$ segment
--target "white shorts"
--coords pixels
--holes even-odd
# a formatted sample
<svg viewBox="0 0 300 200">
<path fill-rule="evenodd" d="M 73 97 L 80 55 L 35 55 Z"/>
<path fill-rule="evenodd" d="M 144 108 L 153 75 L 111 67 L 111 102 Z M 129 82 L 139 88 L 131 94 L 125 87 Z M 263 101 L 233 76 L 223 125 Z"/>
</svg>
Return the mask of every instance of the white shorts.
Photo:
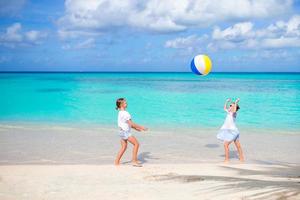
<svg viewBox="0 0 300 200">
<path fill-rule="evenodd" d="M 132 136 L 131 132 L 129 131 L 123 131 L 123 130 L 119 132 L 119 136 L 123 139 L 126 140 L 131 136 Z"/>
</svg>

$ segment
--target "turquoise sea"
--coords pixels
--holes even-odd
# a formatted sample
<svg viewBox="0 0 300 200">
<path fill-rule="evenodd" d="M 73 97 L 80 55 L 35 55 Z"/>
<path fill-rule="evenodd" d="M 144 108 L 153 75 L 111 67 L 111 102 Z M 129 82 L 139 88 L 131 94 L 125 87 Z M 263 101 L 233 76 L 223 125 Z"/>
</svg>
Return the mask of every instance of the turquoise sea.
<svg viewBox="0 0 300 200">
<path fill-rule="evenodd" d="M 149 127 L 184 127 L 191 128 L 195 127 L 214 128 L 218 129 L 223 123 L 225 116 L 223 109 L 224 101 L 228 98 L 241 98 L 237 122 L 238 127 L 249 128 L 258 128 L 274 130 L 292 130 L 300 133 L 300 73 L 212 73 L 205 77 L 197 76 L 191 73 L 0 73 L 0 123 L 65 123 L 86 125 L 90 124 L 116 126 L 117 111 L 115 109 L 115 100 L 120 97 L 125 97 L 128 102 L 128 110 L 135 121 Z"/>
</svg>

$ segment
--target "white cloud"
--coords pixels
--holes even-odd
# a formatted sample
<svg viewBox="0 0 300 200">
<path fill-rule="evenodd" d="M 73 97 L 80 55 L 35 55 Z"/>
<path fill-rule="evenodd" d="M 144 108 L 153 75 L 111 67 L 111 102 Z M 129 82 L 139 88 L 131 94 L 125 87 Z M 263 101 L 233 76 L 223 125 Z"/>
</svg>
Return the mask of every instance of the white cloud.
<svg viewBox="0 0 300 200">
<path fill-rule="evenodd" d="M 212 39 L 216 40 L 220 40 L 224 39 L 228 41 L 237 42 L 239 42 L 244 40 L 248 38 L 253 36 L 252 27 L 253 29 L 253 24 L 250 22 L 246 22 L 242 23 L 238 23 L 231 27 L 224 29 L 226 30 L 221 31 L 220 28 L 216 27 L 213 32 L 212 35 Z"/>
<path fill-rule="evenodd" d="M 296 36 L 298 36 L 299 38 L 300 34 L 300 15 L 297 15 L 293 17 L 288 21 L 286 31 L 287 29 L 287 35 Z"/>
<path fill-rule="evenodd" d="M 22 28 L 20 23 L 16 23 L 6 29 L 6 33 L 3 35 L 2 36 L 3 40 L 9 42 L 21 42 L 23 40 L 23 36 L 20 34 L 21 28 Z"/>
<path fill-rule="evenodd" d="M 128 28 L 161 33 L 182 31 L 192 27 L 207 27 L 215 23 L 230 20 L 241 20 L 259 18 L 265 18 L 285 13 L 292 8 L 292 0 L 266 0 L 262 1 L 244 0 L 182 0 L 178 1 L 168 0 L 150 0 L 146 1 L 138 0 L 125 0 L 121 1 L 115 0 L 67 0 L 65 3 L 65 15 L 58 20 L 59 31 L 77 33 L 77 37 L 82 33 L 76 31 L 91 32 L 104 32 L 108 30 L 112 31 L 118 28 Z"/>
<path fill-rule="evenodd" d="M 263 39 L 261 45 L 262 47 L 271 48 L 276 48 L 293 47 L 300 47 L 300 37 L 288 37 L 290 38 L 285 37 L 281 37 L 279 38 L 269 38 Z"/>
<path fill-rule="evenodd" d="M 1 34 L 0 32 L 0 45 L 13 48 L 17 46 L 31 45 L 35 45 L 40 43 L 42 39 L 43 39 L 47 37 L 47 33 L 45 32 L 35 30 L 31 30 L 26 32 L 22 31 L 22 25 L 19 23 L 15 23 L 8 27 L 7 26 L 6 32 Z"/>
<path fill-rule="evenodd" d="M 209 50 L 225 49 L 242 48 L 253 48 L 257 45 L 257 41 L 255 40 L 256 34 L 253 28 L 254 27 L 253 23 L 249 22 L 243 22 L 241 23 L 234 24 L 234 25 L 223 30 L 222 31 L 219 27 L 215 27 L 212 34 L 211 41 L 208 45 Z"/>
<path fill-rule="evenodd" d="M 185 49 L 189 51 L 200 50 L 203 45 L 204 43 L 205 45 L 205 40 L 209 39 L 207 35 L 205 35 L 201 37 L 199 37 L 195 35 L 190 35 L 192 36 L 184 37 L 180 37 L 173 40 L 170 40 L 166 41 L 165 46 L 165 47 L 170 48 L 181 49 Z"/>
<path fill-rule="evenodd" d="M 202 46 L 206 45 L 209 50 L 230 49 L 275 49 L 293 47 L 300 47 L 300 15 L 296 15 L 291 17 L 288 21 L 278 21 L 264 28 L 259 29 L 255 29 L 254 24 L 250 22 L 237 23 L 229 27 L 222 30 L 218 27 L 214 28 L 210 37 L 204 34 L 206 40 L 202 40 Z M 195 35 L 192 36 L 176 38 L 175 39 L 166 41 L 165 47 L 171 48 L 184 49 L 188 50 L 196 47 L 200 44 L 195 40 L 198 38 L 202 38 Z"/>
<path fill-rule="evenodd" d="M 80 36 L 89 37 L 95 37 L 103 34 L 95 32 L 82 31 L 80 30 L 69 31 L 63 30 L 59 30 L 58 33 L 59 36 L 62 40 L 73 39 L 77 38 L 80 34 Z"/>
<path fill-rule="evenodd" d="M 36 42 L 41 39 L 46 37 L 48 35 L 45 33 L 40 31 L 32 30 L 25 33 L 25 35 L 26 39 L 31 42 Z"/>
<path fill-rule="evenodd" d="M 95 47 L 95 42 L 97 41 L 93 38 L 89 38 L 85 40 L 73 45 L 69 44 L 64 44 L 62 47 L 62 49 L 67 50 L 85 49 L 87 49 Z"/>
<path fill-rule="evenodd" d="M 238 23 L 228 28 L 221 30 L 217 26 L 214 30 L 212 36 L 212 41 L 209 45 L 210 47 L 223 49 L 242 48 L 248 49 L 263 48 L 275 48 L 296 47 L 300 47 L 300 15 L 295 15 L 290 18 L 287 22 L 283 21 L 278 21 L 275 23 L 270 25 L 266 28 L 254 30 L 253 28 L 253 24 L 249 22 L 242 23 Z"/>
</svg>

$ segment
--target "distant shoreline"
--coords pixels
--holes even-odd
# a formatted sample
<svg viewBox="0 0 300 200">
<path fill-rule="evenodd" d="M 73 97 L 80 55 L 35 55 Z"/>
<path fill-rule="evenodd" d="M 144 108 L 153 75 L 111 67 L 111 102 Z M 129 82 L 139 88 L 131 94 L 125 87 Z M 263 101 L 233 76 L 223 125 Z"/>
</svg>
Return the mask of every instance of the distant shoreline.
<svg viewBox="0 0 300 200">
<path fill-rule="evenodd" d="M 152 74 L 161 73 L 178 73 L 189 74 L 193 72 L 191 72 L 185 71 L 187 72 L 173 71 L 175 72 L 169 71 L 148 71 L 142 72 L 144 71 L 0 71 L 0 74 L 11 73 L 53 73 L 101 73 L 105 74 L 110 73 L 122 73 L 126 74 L 131 73 L 143 74 L 144 73 L 149 74 L 154 73 Z M 210 74 L 300 74 L 300 72 L 210 72 Z"/>
<path fill-rule="evenodd" d="M 98 122 L 62 121 L 33 121 L 35 120 L 29 121 L 24 121 L 19 120 L 15 121 L 0 121 L 0 132 L 2 128 L 6 129 L 7 127 L 14 128 L 47 128 L 51 127 L 73 129 L 73 128 L 82 129 L 97 129 L 101 128 L 113 130 L 119 130 L 116 124 L 111 122 L 107 123 Z M 189 124 L 189 128 L 184 127 L 182 124 L 159 124 L 161 125 L 155 124 L 147 124 L 149 129 L 156 131 L 163 131 L 170 132 L 168 131 L 182 132 L 186 132 L 198 134 L 199 132 L 208 131 L 214 133 L 219 130 L 220 126 L 197 125 L 193 125 Z M 288 129 L 285 127 L 278 127 L 274 128 L 270 127 L 251 127 L 247 126 L 239 125 L 239 130 L 243 133 L 252 133 L 257 134 L 258 132 L 262 134 L 271 134 L 296 135 L 300 135 L 300 130 L 297 128 L 292 128 Z"/>
</svg>

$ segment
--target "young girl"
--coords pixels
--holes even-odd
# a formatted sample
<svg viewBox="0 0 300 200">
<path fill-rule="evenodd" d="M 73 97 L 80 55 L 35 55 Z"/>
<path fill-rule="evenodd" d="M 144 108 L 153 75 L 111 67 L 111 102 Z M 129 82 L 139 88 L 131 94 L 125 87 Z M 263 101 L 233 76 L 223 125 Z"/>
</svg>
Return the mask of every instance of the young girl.
<svg viewBox="0 0 300 200">
<path fill-rule="evenodd" d="M 137 155 L 138 155 L 139 143 L 135 137 L 131 134 L 131 128 L 132 128 L 138 131 L 144 131 L 148 130 L 144 127 L 134 123 L 131 119 L 131 115 L 126 111 L 127 105 L 127 101 L 123 98 L 118 98 L 116 102 L 116 109 L 119 110 L 118 117 L 118 126 L 120 130 L 119 134 L 121 138 L 121 148 L 117 156 L 115 161 L 115 165 L 119 165 L 120 164 L 120 160 L 124 153 L 127 147 L 127 143 L 128 141 L 132 144 L 134 145 L 133 151 L 132 162 L 133 166 L 141 167 L 142 165 L 138 162 Z"/>
<path fill-rule="evenodd" d="M 231 101 L 231 99 L 227 99 L 224 106 L 224 109 L 227 113 L 227 115 L 224 123 L 217 135 L 217 139 L 224 141 L 225 158 L 225 162 L 229 162 L 229 145 L 233 140 L 239 154 L 239 160 L 243 162 L 244 158 L 240 142 L 239 141 L 239 131 L 236 126 L 235 123 L 237 112 L 239 109 L 238 103 L 239 101 L 239 97 L 236 101 L 231 103 L 229 107 L 230 108 L 227 108 L 227 104 Z"/>
</svg>

